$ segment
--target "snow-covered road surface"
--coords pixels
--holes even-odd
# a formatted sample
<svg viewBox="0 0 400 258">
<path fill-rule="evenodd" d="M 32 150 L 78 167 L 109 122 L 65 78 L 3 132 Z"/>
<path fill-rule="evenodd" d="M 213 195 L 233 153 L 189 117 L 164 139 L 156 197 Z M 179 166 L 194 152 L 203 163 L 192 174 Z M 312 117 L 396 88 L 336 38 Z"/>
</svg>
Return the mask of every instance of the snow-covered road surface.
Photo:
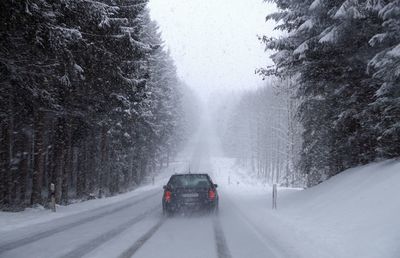
<svg viewBox="0 0 400 258">
<path fill-rule="evenodd" d="M 46 210 L 30 210 L 20 213 L 0 213 L 0 257 L 11 258 L 68 258 L 89 257 L 120 258 L 132 257 L 143 258 L 292 258 L 396 258 L 400 257 L 400 229 L 398 219 L 400 208 L 398 198 L 400 191 L 398 187 L 400 163 L 395 161 L 384 162 L 349 170 L 313 188 L 305 190 L 278 188 L 278 210 L 271 210 L 271 188 L 249 176 L 248 172 L 237 166 L 232 159 L 217 157 L 213 145 L 201 138 L 188 153 L 194 154 L 173 163 L 156 178 L 155 184 L 140 187 L 134 191 L 114 197 L 89 201 L 58 208 L 56 214 Z M 220 198 L 220 206 L 218 215 L 178 215 L 171 218 L 163 218 L 161 205 L 162 187 L 173 173 L 188 172 L 189 166 L 193 173 L 198 172 L 209 173 L 218 187 Z"/>
<path fill-rule="evenodd" d="M 46 210 L 37 211 L 36 217 L 28 211 L 24 220 L 22 215 L 11 218 L 5 213 L 0 214 L 0 224 L 5 226 L 0 229 L 0 257 L 36 257 L 40 258 L 55 257 L 83 257 L 120 258 L 124 257 L 159 258 L 228 258 L 256 257 L 348 258 L 358 257 L 381 258 L 399 258 L 400 250 L 397 244 L 400 238 L 396 217 L 400 209 L 395 202 L 398 191 L 395 185 L 400 177 L 397 172 L 400 167 L 400 163 L 389 163 L 377 164 L 350 171 L 314 189 L 303 191 L 279 188 L 278 210 L 271 210 L 270 189 L 245 175 L 231 160 L 204 158 L 193 163 L 192 171 L 196 172 L 200 170 L 210 173 L 215 182 L 219 184 L 220 208 L 218 216 L 197 214 L 164 218 L 161 211 L 162 186 L 173 171 L 181 172 L 187 169 L 186 162 L 176 163 L 174 168 L 166 171 L 156 180 L 156 184 L 139 188 L 133 192 L 110 198 L 79 203 L 60 208 L 56 214 Z M 345 188 L 346 184 L 366 174 L 370 176 L 363 187 L 354 192 L 355 188 Z M 392 198 L 391 204 L 381 202 Z M 338 196 L 337 191 L 348 199 Z M 374 172 L 379 170 L 383 177 Z M 349 215 L 355 213 L 356 219 Z M 6 220 L 14 225 L 7 225 Z M 228 175 L 231 181 L 228 185 Z"/>
<path fill-rule="evenodd" d="M 278 250 L 262 237 L 237 209 L 234 198 L 229 196 L 229 187 L 220 186 L 220 211 L 218 215 L 193 214 L 189 215 L 178 215 L 171 218 L 162 217 L 161 207 L 162 187 L 173 172 L 184 172 L 187 168 L 187 163 L 176 163 L 174 169 L 166 170 L 157 180 L 155 185 L 134 191 L 129 198 L 121 196 L 119 201 L 111 201 L 107 205 L 107 200 L 99 206 L 94 206 L 90 209 L 84 209 L 80 212 L 72 213 L 53 218 L 49 214 L 45 220 L 32 219 L 30 224 L 23 220 L 19 221 L 24 226 L 18 226 L 18 221 L 14 221 L 15 227 L 8 226 L 0 232 L 0 257 L 20 258 L 25 257 L 60 257 L 64 258 L 81 257 L 147 257 L 161 258 L 165 257 L 182 258 L 207 257 L 211 258 L 252 257 L 288 257 L 285 253 Z M 213 163 L 206 150 L 207 144 L 198 144 L 190 163 L 192 172 L 209 172 L 218 184 L 218 174 L 214 172 Z M 75 208 L 71 204 L 70 209 Z"/>
<path fill-rule="evenodd" d="M 133 257 L 216 257 L 220 258 L 239 257 L 265 257 L 265 254 L 269 253 L 268 248 L 252 231 L 251 227 L 247 227 L 240 216 L 229 216 L 235 213 L 230 202 L 221 201 L 220 216 L 196 214 L 189 216 L 178 215 L 172 218 L 164 218 L 161 213 L 161 186 L 157 187 L 151 188 L 138 195 L 113 203 L 75 214 L 65 216 L 44 222 L 7 230 L 1 232 L 0 247 L 0 257 L 7 257 Z M 230 242 L 234 242 L 234 247 L 246 246 L 246 248 L 238 248 L 238 256 L 233 256 L 230 250 L 232 246 L 228 244 L 225 233 L 228 229 Z M 223 200 L 225 194 L 221 190 L 221 199 Z M 247 256 L 246 249 L 250 252 L 251 256 Z"/>
</svg>

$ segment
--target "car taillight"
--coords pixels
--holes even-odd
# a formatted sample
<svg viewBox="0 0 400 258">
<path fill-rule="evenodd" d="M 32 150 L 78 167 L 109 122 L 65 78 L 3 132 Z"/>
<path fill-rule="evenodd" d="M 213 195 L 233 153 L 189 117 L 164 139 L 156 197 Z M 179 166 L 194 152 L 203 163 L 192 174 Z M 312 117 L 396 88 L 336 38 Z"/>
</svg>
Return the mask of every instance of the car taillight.
<svg viewBox="0 0 400 258">
<path fill-rule="evenodd" d="M 166 202 L 170 202 L 171 200 L 171 195 L 172 195 L 170 191 L 165 191 L 165 196 L 164 197 Z"/>
<path fill-rule="evenodd" d="M 208 196 L 210 200 L 214 200 L 216 196 L 216 194 L 214 190 L 209 190 L 208 195 Z"/>
</svg>

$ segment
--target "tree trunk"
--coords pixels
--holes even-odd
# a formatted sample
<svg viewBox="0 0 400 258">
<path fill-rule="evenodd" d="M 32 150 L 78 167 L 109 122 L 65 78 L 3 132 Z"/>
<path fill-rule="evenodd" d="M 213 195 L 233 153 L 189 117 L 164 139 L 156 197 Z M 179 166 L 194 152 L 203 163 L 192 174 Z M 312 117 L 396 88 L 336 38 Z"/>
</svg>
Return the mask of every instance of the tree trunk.
<svg viewBox="0 0 400 258">
<path fill-rule="evenodd" d="M 85 141 L 83 141 L 79 150 L 77 161 L 77 176 L 76 189 L 76 193 L 78 198 L 82 198 L 85 194 L 86 186 L 86 176 L 87 168 L 86 170 L 87 164 L 87 142 L 86 138 Z"/>
<path fill-rule="evenodd" d="M 15 127 L 14 120 L 15 113 L 14 102 L 14 98 L 10 95 L 8 112 L 9 120 L 9 156 L 10 162 L 9 171 L 10 175 L 9 190 L 9 200 L 10 206 L 15 207 L 17 200 L 17 190 L 18 176 L 19 170 L 18 170 L 19 156 L 19 149 L 14 147 L 15 143 L 15 136 L 14 131 Z"/>
<path fill-rule="evenodd" d="M 54 136 L 53 163 L 50 183 L 54 183 L 55 185 L 55 194 L 56 202 L 59 203 L 61 198 L 62 171 L 63 167 L 64 160 L 65 130 L 65 120 L 62 118 L 58 118 L 56 123 L 55 138 Z M 50 195 L 50 190 L 49 193 Z"/>
<path fill-rule="evenodd" d="M 41 193 L 42 189 L 43 166 L 44 158 L 43 153 L 44 155 L 43 145 L 44 123 L 44 116 L 42 111 L 38 110 L 35 114 L 34 121 L 34 133 L 35 137 L 34 144 L 34 168 L 32 178 L 32 188 L 30 205 L 40 204 L 42 201 Z"/>
<path fill-rule="evenodd" d="M 166 156 L 167 161 L 167 165 L 165 166 L 169 167 L 170 161 L 170 148 L 167 148 L 167 158 Z"/>
<path fill-rule="evenodd" d="M 0 199 L 0 205 L 3 207 L 10 205 L 10 195 L 9 191 L 10 183 L 10 159 L 9 150 L 10 146 L 9 127 L 8 121 L 2 121 L 1 126 L 0 159 L 0 169 L 1 179 L 0 186 L 1 184 Z"/>
<path fill-rule="evenodd" d="M 71 143 L 72 145 L 71 133 L 72 135 L 71 129 L 72 131 L 70 120 L 66 125 L 66 138 L 67 136 L 64 161 L 63 168 L 62 182 L 61 193 L 61 203 L 65 205 L 67 205 L 68 204 L 69 182 L 70 175 L 72 174 L 72 148 Z"/>
<path fill-rule="evenodd" d="M 98 179 L 96 168 L 96 144 L 95 133 L 93 129 L 92 129 L 90 137 L 89 136 L 88 140 L 87 157 L 87 168 L 86 173 L 87 175 L 86 180 L 88 180 L 87 185 L 88 183 L 88 190 L 90 195 L 94 192 L 96 186 L 97 186 L 98 182 L 97 177 Z"/>
<path fill-rule="evenodd" d="M 19 164 L 19 176 L 18 180 L 19 192 L 19 204 L 23 206 L 25 206 L 26 191 L 26 184 L 27 176 L 29 172 L 29 149 L 31 144 L 29 140 L 29 138 L 23 131 L 21 134 L 22 143 L 24 147 L 23 146 L 23 151 L 21 154 L 21 160 Z"/>
<path fill-rule="evenodd" d="M 108 133 L 107 127 L 103 124 L 101 131 L 101 143 L 100 147 L 101 155 L 101 163 L 99 173 L 99 178 L 98 182 L 99 186 L 99 196 L 101 197 L 103 194 L 104 189 L 107 184 L 108 184 L 107 179 L 109 173 L 108 172 L 108 140 L 107 131 Z"/>
<path fill-rule="evenodd" d="M 27 176 L 29 172 L 29 152 L 31 145 L 31 143 L 25 128 L 19 130 L 19 132 L 15 135 L 14 148 L 14 156 L 17 162 L 13 165 L 16 167 L 12 169 L 13 173 L 14 173 L 13 177 L 13 186 L 12 197 L 17 208 L 21 208 L 25 207 L 26 182 Z M 24 126 L 20 124 L 16 126 L 16 128 Z M 28 119 L 25 116 L 24 119 Z"/>
</svg>

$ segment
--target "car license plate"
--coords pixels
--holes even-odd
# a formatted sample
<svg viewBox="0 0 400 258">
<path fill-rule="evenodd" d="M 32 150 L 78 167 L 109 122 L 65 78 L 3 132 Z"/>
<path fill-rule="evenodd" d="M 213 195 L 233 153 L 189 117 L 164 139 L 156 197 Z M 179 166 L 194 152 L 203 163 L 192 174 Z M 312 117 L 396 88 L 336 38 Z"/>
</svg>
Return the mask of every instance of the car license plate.
<svg viewBox="0 0 400 258">
<path fill-rule="evenodd" d="M 194 198 L 199 196 L 198 193 L 186 193 L 181 195 L 183 196 L 181 197 L 188 198 Z"/>
</svg>

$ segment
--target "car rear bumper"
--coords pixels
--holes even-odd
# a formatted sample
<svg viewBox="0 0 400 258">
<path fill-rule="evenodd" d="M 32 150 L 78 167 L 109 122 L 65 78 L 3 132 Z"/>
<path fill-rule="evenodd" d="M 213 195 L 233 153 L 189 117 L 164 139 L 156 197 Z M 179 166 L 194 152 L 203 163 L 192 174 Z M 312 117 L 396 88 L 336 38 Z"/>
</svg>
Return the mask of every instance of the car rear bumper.
<svg viewBox="0 0 400 258">
<path fill-rule="evenodd" d="M 217 206 L 217 202 L 216 200 L 214 201 L 199 201 L 195 202 L 187 201 L 177 201 L 173 202 L 173 201 L 164 203 L 164 208 L 169 212 L 173 212 L 185 210 L 196 211 L 209 210 L 213 209 Z"/>
</svg>

